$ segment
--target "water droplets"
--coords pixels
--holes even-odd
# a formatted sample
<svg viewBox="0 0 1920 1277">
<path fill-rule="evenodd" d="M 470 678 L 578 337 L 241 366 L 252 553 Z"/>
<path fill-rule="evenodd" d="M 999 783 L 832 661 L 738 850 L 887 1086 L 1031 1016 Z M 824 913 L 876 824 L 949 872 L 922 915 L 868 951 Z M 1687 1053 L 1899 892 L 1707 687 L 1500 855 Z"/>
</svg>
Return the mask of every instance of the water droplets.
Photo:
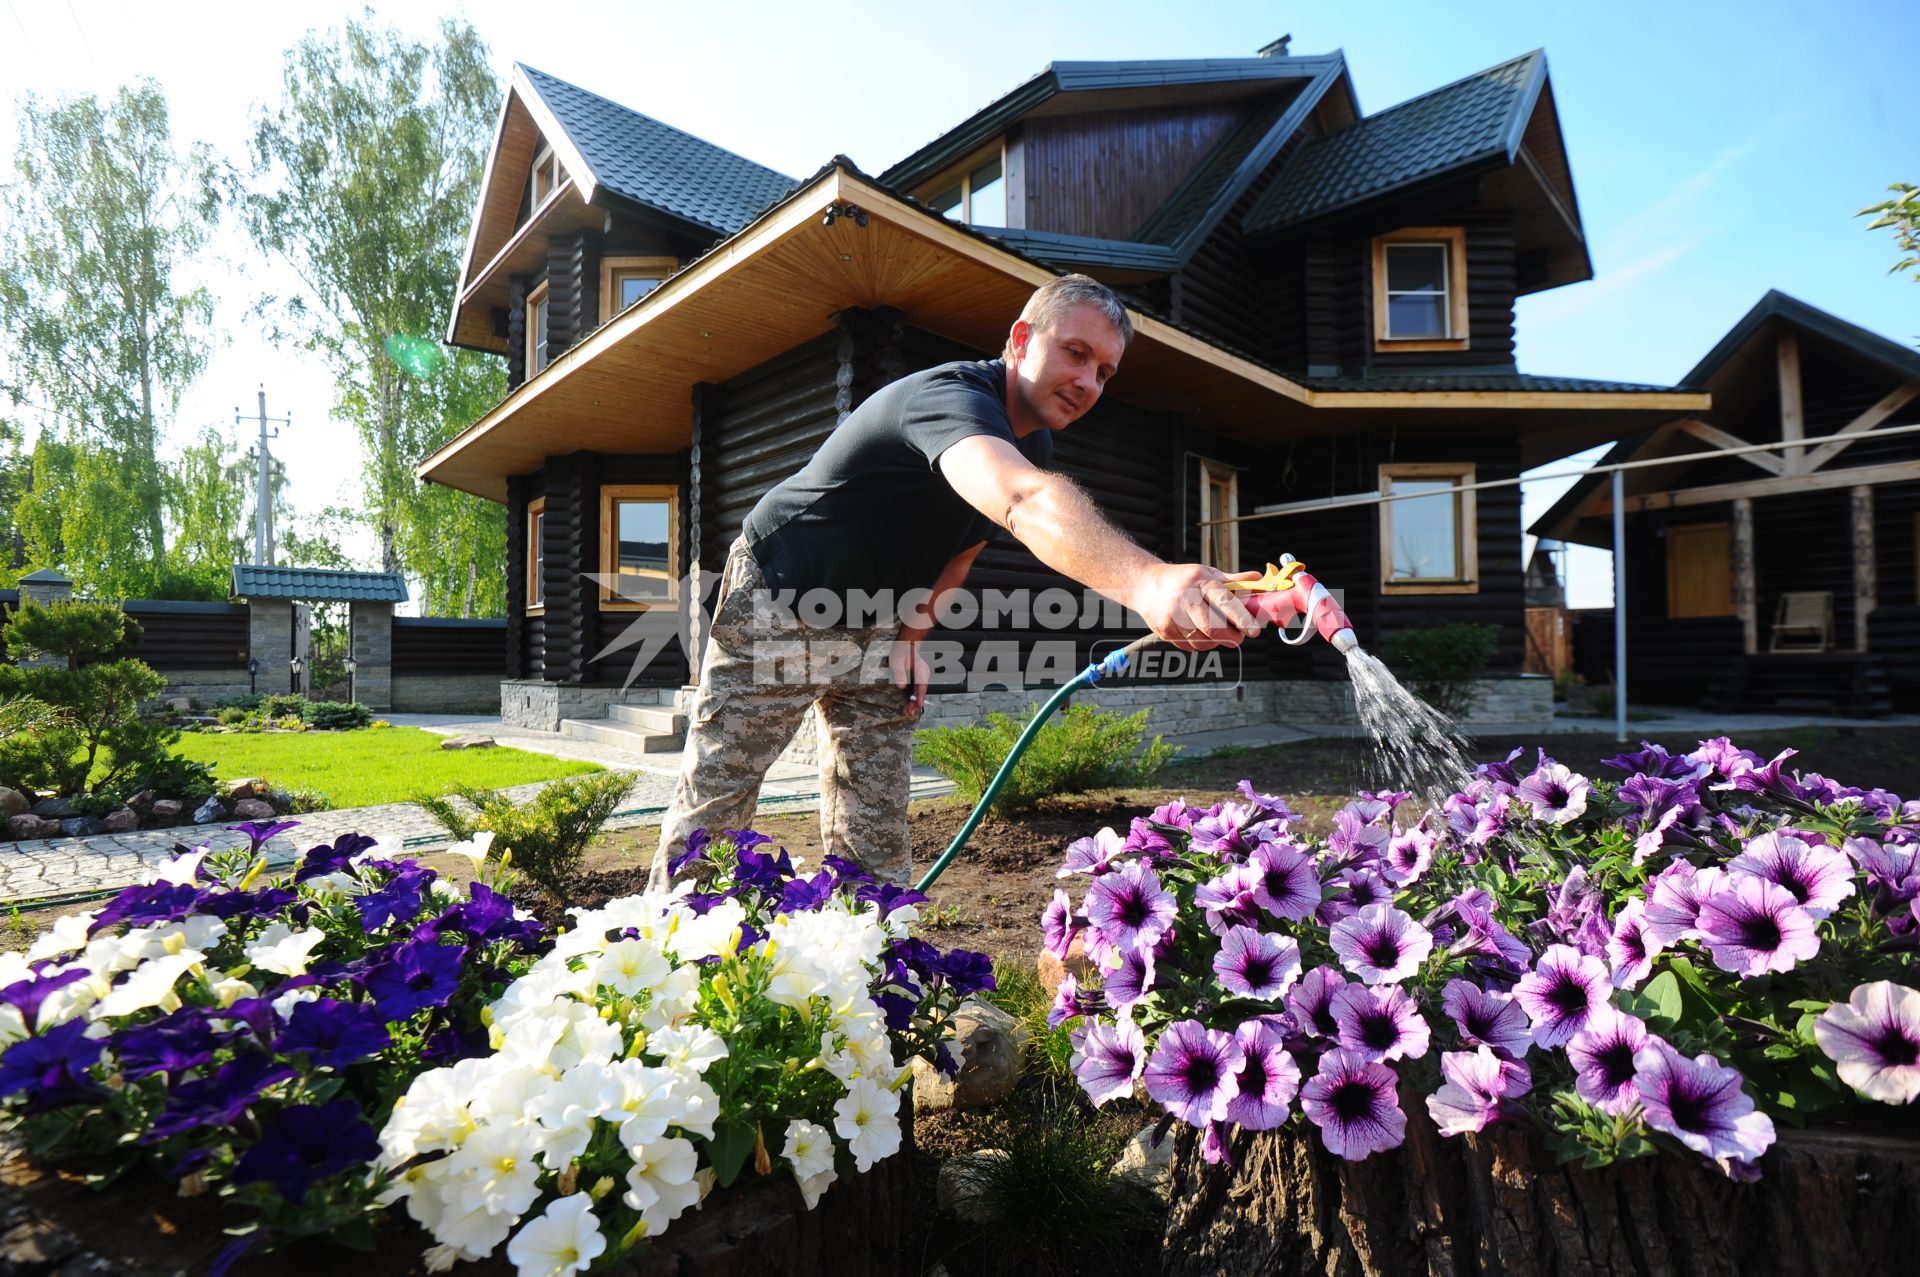
<svg viewBox="0 0 1920 1277">
<path fill-rule="evenodd" d="M 1446 797 L 1465 787 L 1473 773 L 1465 739 L 1451 719 L 1404 688 L 1383 663 L 1357 645 L 1345 653 L 1360 721 L 1373 740 L 1373 762 L 1379 783 L 1415 792 L 1437 809 Z"/>
</svg>

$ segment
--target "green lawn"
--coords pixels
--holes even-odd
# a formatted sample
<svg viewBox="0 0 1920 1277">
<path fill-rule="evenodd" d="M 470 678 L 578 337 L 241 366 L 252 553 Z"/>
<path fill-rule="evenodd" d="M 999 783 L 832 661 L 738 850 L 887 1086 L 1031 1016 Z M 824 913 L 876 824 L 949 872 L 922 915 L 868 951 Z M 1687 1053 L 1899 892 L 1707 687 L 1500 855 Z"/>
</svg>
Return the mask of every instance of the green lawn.
<svg viewBox="0 0 1920 1277">
<path fill-rule="evenodd" d="M 501 747 L 450 751 L 440 749 L 441 736 L 413 728 L 385 728 L 338 732 L 280 733 L 184 733 L 176 748 L 186 758 L 209 763 L 222 780 L 263 776 L 277 787 L 322 791 L 335 807 L 356 807 L 403 801 L 425 794 L 441 797 L 460 785 L 497 788 L 603 770 L 597 765 Z"/>
</svg>

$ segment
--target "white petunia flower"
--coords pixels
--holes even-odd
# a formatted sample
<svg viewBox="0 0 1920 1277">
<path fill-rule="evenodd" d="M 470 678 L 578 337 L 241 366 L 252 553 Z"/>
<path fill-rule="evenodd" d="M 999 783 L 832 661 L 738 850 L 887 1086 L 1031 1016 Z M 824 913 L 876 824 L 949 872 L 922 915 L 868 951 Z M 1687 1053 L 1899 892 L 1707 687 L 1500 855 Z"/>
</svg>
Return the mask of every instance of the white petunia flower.
<svg viewBox="0 0 1920 1277">
<path fill-rule="evenodd" d="M 325 940 L 325 933 L 317 927 L 294 933 L 285 923 L 273 922 L 260 935 L 246 944 L 245 951 L 249 962 L 255 967 L 286 976 L 304 975 L 313 950 Z"/>
<path fill-rule="evenodd" d="M 699 1200 L 699 1186 L 693 1182 L 697 1164 L 697 1156 L 693 1144 L 686 1139 L 674 1137 L 627 1147 L 634 1161 L 627 1173 L 628 1190 L 621 1199 L 630 1207 L 643 1212 L 673 1198 L 686 1196 L 686 1189 L 692 1189 L 692 1198 L 684 1204 L 690 1205 Z M 673 1211 L 669 1218 L 677 1216 L 684 1205 Z"/>
<path fill-rule="evenodd" d="M 830 1133 L 823 1127 L 815 1123 L 796 1118 L 789 1122 L 782 1154 L 791 1164 L 796 1179 L 802 1183 L 832 1169 L 835 1149 Z"/>
<path fill-rule="evenodd" d="M 726 899 L 702 915 L 681 913 L 665 946 L 683 962 L 733 953 L 736 935 L 746 918 L 745 908 L 737 900 Z"/>
<path fill-rule="evenodd" d="M 508 1258 L 516 1265 L 519 1277 L 567 1277 L 586 1270 L 606 1249 L 606 1241 L 598 1229 L 590 1197 L 583 1192 L 554 1201 L 543 1215 L 523 1227 L 508 1245 Z"/>
<path fill-rule="evenodd" d="M 208 846 L 203 845 L 196 849 L 174 857 L 165 863 L 143 872 L 142 881 L 147 884 L 162 883 L 173 885 L 192 885 L 201 863 L 211 850 Z"/>
<path fill-rule="evenodd" d="M 541 1166 L 525 1145 L 522 1132 L 510 1126 L 483 1126 L 448 1157 L 448 1173 L 452 1181 L 451 1205 L 460 1214 L 481 1208 L 494 1215 L 517 1217 L 527 1211 L 539 1197 Z"/>
<path fill-rule="evenodd" d="M 816 1207 L 821 1196 L 837 1178 L 837 1172 L 830 1167 L 819 1174 L 798 1182 L 806 1208 L 811 1210 Z"/>
<path fill-rule="evenodd" d="M 710 1028 L 695 1025 L 681 1028 L 663 1028 L 649 1035 L 646 1048 L 649 1053 L 663 1056 L 668 1065 L 686 1069 L 695 1074 L 703 1073 L 712 1063 L 729 1055 L 729 1049 L 725 1041 Z"/>
<path fill-rule="evenodd" d="M 259 992 L 257 987 L 245 980 L 227 976 L 211 981 L 210 987 L 222 1008 L 229 1008 L 237 1001 L 258 996 Z"/>
<path fill-rule="evenodd" d="M 149 960 L 100 1000 L 95 1010 L 98 1017 L 119 1017 L 154 1007 L 170 1012 L 179 1008 L 180 1000 L 175 988 L 180 978 L 202 963 L 205 955 L 197 950 L 188 949 Z"/>
<path fill-rule="evenodd" d="M 659 946 L 650 941 L 628 939 L 609 944 L 593 965 L 593 980 L 597 984 L 611 989 L 621 996 L 635 998 L 650 991 L 667 979 L 672 968 Z"/>
<path fill-rule="evenodd" d="M 302 1003 L 317 1001 L 321 995 L 321 990 L 318 986 L 310 985 L 283 992 L 272 999 L 270 1006 L 283 1020 L 289 1020 L 295 1007 Z"/>
<path fill-rule="evenodd" d="M 476 873 L 480 871 L 488 858 L 491 846 L 496 836 L 493 831 L 480 831 L 475 834 L 473 838 L 455 843 L 446 849 L 449 853 L 462 855 L 470 861 Z"/>
<path fill-rule="evenodd" d="M 898 1151 L 902 1137 L 898 1118 L 899 1098 L 867 1078 L 860 1078 L 835 1106 L 835 1132 L 846 1141 L 854 1156 L 857 1170 L 864 1173 L 876 1162 Z"/>
<path fill-rule="evenodd" d="M 651 1034 L 661 1029 L 669 1027 L 692 1014 L 698 1004 L 699 987 L 699 968 L 689 965 L 675 969 L 653 992 L 648 1006 L 641 1016 L 641 1027 Z"/>
<path fill-rule="evenodd" d="M 37 938 L 27 951 L 20 965 L 24 968 L 26 963 L 73 952 L 84 948 L 88 942 L 88 930 L 100 910 L 64 916 L 56 919 L 47 933 Z M 13 982 L 27 973 L 10 974 L 0 966 L 0 987 Z"/>
</svg>

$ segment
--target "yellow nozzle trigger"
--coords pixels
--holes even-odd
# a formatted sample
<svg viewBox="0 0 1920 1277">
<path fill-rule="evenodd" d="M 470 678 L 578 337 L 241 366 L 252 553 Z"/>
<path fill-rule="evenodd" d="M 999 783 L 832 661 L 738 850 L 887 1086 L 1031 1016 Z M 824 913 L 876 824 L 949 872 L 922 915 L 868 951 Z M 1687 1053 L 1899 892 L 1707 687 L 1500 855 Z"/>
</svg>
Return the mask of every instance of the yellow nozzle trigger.
<svg viewBox="0 0 1920 1277">
<path fill-rule="evenodd" d="M 1263 576 L 1256 580 L 1246 581 L 1231 581 L 1223 583 L 1231 590 L 1248 593 L 1261 593 L 1285 591 L 1292 588 L 1294 575 L 1305 569 L 1304 563 L 1295 560 L 1282 567 L 1269 562 Z"/>
</svg>

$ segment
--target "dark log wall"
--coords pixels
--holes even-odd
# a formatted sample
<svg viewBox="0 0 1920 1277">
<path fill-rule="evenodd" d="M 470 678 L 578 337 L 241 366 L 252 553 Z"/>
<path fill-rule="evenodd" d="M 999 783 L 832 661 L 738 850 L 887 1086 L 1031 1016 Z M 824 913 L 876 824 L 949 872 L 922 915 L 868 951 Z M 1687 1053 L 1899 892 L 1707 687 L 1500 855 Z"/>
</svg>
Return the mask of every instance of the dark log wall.
<svg viewBox="0 0 1920 1277">
<path fill-rule="evenodd" d="M 1030 119 L 1023 124 L 1019 142 L 1023 149 L 1026 191 L 1025 224 L 1028 228 L 1113 239 L 1127 238 L 1171 196 L 1182 180 L 1231 129 L 1246 107 L 1222 103 L 1179 107 L 1157 107 Z"/>
<path fill-rule="evenodd" d="M 397 616 L 393 618 L 391 660 L 394 674 L 504 674 L 509 623 L 496 619 L 458 619 Z"/>
<path fill-rule="evenodd" d="M 526 612 L 526 586 L 529 554 L 527 513 L 529 505 L 544 493 L 544 475 L 511 476 L 508 481 L 506 556 L 507 590 L 505 657 L 507 678 L 536 678 L 543 662 L 544 616 Z"/>
<path fill-rule="evenodd" d="M 1284 264 L 1294 261 L 1294 254 L 1256 251 L 1245 244 L 1239 229 L 1242 217 L 1267 189 L 1296 143 L 1289 141 L 1281 156 L 1246 192 L 1172 281 L 1173 320 L 1223 345 L 1274 362 L 1281 362 L 1264 346 L 1270 335 L 1286 327 L 1284 321 L 1276 325 L 1269 317 L 1297 298 L 1297 287 L 1289 291 Z"/>
</svg>

